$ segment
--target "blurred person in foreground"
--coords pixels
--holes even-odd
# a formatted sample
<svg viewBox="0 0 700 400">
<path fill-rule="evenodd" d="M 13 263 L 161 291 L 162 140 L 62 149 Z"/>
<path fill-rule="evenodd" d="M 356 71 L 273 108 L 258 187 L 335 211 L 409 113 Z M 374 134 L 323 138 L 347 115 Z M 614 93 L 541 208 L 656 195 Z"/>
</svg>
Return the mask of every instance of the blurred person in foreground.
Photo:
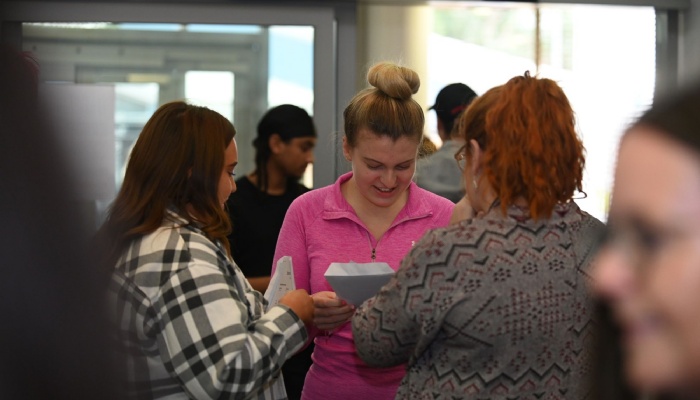
<svg viewBox="0 0 700 400">
<path fill-rule="evenodd" d="M 587 290 L 587 276 L 594 251 L 604 228 L 602 223 L 579 208 L 572 198 L 581 189 L 585 150 L 575 131 L 574 113 L 562 89 L 552 80 L 535 78 L 526 73 L 486 92 L 472 103 L 457 126 L 466 144 L 456 153 L 466 184 L 467 197 L 456 206 L 454 225 L 427 233 L 402 262 L 399 271 L 380 292 L 357 309 L 352 324 L 358 355 L 370 365 L 383 367 L 409 363 L 396 399 L 448 398 L 505 400 L 514 398 L 583 399 L 588 397 L 589 337 L 591 333 L 592 300 Z"/>
<path fill-rule="evenodd" d="M 304 290 L 289 291 L 275 307 L 268 310 L 260 292 L 253 290 L 230 256 L 227 236 L 230 231 L 230 222 L 223 205 L 236 187 L 234 179 L 238 157 L 234 127 L 226 118 L 209 109 L 177 101 L 162 105 L 146 123 L 131 152 L 122 186 L 97 237 L 104 253 L 104 265 L 112 272 L 111 291 L 112 309 L 118 328 L 118 337 L 127 357 L 129 395 L 136 398 L 201 399 L 236 398 L 257 399 L 285 399 L 284 388 L 277 376 L 282 364 L 304 344 L 308 336 L 305 323 L 310 323 L 313 315 L 313 302 Z"/>
<path fill-rule="evenodd" d="M 316 143 L 316 129 L 310 116 L 303 108 L 290 104 L 284 104 L 272 108 L 265 113 L 257 127 L 257 136 L 254 140 L 256 170 L 236 180 L 237 189 L 227 200 L 227 210 L 231 218 L 232 232 L 228 237 L 233 258 L 254 289 L 264 293 L 269 285 L 273 258 L 278 237 L 286 212 L 293 200 L 310 189 L 299 182 L 308 166 L 314 159 L 313 151 Z M 287 394 L 290 400 L 299 400 L 306 374 L 311 365 L 312 344 L 286 362 L 282 369 Z"/>
<path fill-rule="evenodd" d="M 461 172 L 454 161 L 454 154 L 465 142 L 454 128 L 455 124 L 459 117 L 477 95 L 471 88 L 462 83 L 454 83 L 444 87 L 437 95 L 435 104 L 428 109 L 435 110 L 437 117 L 437 130 L 442 143 L 440 148 L 418 160 L 416 169 L 415 180 L 419 186 L 434 193 L 447 198 L 456 203 L 465 195 L 465 188 Z"/>
<path fill-rule="evenodd" d="M 62 400 L 123 399 L 119 387 L 120 368 L 113 363 L 113 354 L 110 349 L 108 320 L 105 316 L 104 299 L 108 275 L 96 268 L 88 256 L 87 246 L 91 233 L 84 228 L 87 224 L 79 207 L 78 192 L 73 176 L 69 175 L 68 153 L 63 151 L 57 129 L 42 110 L 38 89 L 38 66 L 31 58 L 6 44 L 0 42 L 0 221 L 0 248 L 2 271 L 0 282 L 0 313 L 4 321 L 0 324 L 0 399 L 53 399 Z"/>
<path fill-rule="evenodd" d="M 700 250 L 700 85 L 696 84 L 682 92 L 658 102 L 627 130 L 620 143 L 605 244 L 601 251 L 594 270 L 594 289 L 610 306 L 614 319 L 620 327 L 625 376 L 631 387 L 654 398 L 700 399 Z"/>
</svg>

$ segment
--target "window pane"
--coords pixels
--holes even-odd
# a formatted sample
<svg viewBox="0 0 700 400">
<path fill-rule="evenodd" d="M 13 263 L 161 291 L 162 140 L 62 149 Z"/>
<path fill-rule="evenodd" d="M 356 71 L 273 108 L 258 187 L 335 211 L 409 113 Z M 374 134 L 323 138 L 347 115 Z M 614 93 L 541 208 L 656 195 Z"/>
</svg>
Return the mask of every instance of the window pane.
<svg viewBox="0 0 700 400">
<path fill-rule="evenodd" d="M 234 95 L 234 74 L 226 71 L 187 71 L 185 74 L 185 97 L 189 103 L 210 108 L 216 111 L 234 123 L 233 115 Z"/>
<path fill-rule="evenodd" d="M 306 26 L 273 26 L 269 27 L 270 37 L 269 57 L 270 57 L 268 96 L 269 107 L 285 104 L 293 104 L 305 109 L 309 114 L 313 115 L 313 42 L 314 28 Z"/>
<path fill-rule="evenodd" d="M 480 95 L 493 86 L 503 84 L 506 80 L 527 70 L 534 71 L 536 67 L 535 60 L 535 47 L 536 15 L 534 6 L 513 4 L 494 6 L 459 4 L 448 6 L 435 6 L 434 11 L 433 33 L 430 35 L 428 47 L 428 101 L 432 104 L 440 89 L 450 83 L 461 82 L 466 84 Z M 429 138 L 437 144 L 442 144 L 436 129 L 437 121 L 434 111 L 426 114 Z"/>
<path fill-rule="evenodd" d="M 576 201 L 582 208 L 602 220 L 606 220 L 613 180 L 615 160 L 619 140 L 626 127 L 652 103 L 655 81 L 655 49 L 656 39 L 655 10 L 651 7 L 596 6 L 586 5 L 553 5 L 541 7 L 542 46 L 542 62 L 539 75 L 556 80 L 565 90 L 576 114 L 579 131 L 587 151 L 586 171 L 584 177 L 584 190 L 588 197 Z M 624 20 L 624 29 L 619 23 Z"/>
<path fill-rule="evenodd" d="M 313 103 L 314 99 L 313 90 L 313 44 L 314 28 L 309 26 L 272 26 L 268 29 L 270 34 L 269 45 L 269 54 L 270 62 L 269 73 L 268 102 L 270 108 L 282 104 L 293 104 L 304 109 L 313 117 Z M 302 178 L 302 184 L 308 187 L 313 187 L 313 164 L 309 164 Z"/>
<path fill-rule="evenodd" d="M 448 6 L 434 5 L 434 31 L 430 38 L 428 87 L 429 99 L 434 99 L 441 87 L 453 82 L 464 82 L 480 94 L 492 87 L 504 83 L 510 78 L 527 70 L 557 81 L 567 93 L 577 117 L 578 129 L 587 151 L 587 160 L 583 187 L 588 197 L 576 200 L 582 208 L 605 221 L 612 183 L 615 158 L 619 139 L 626 126 L 651 104 L 655 81 L 655 13 L 653 7 L 566 5 L 506 5 L 485 6 L 462 3 Z M 437 138 L 435 115 L 428 113 L 431 140 Z M 535 54 L 538 22 L 540 30 L 539 57 Z M 624 29 L 619 25 L 625 20 Z"/>
<path fill-rule="evenodd" d="M 254 169 L 254 151 L 252 143 L 258 121 L 270 106 L 285 102 L 296 104 L 313 112 L 313 26 L 279 26 L 203 24 L 125 23 L 96 22 L 92 23 L 23 23 L 23 50 L 30 52 L 39 61 L 41 81 L 96 85 L 112 84 L 115 92 L 115 186 L 119 187 L 130 148 L 146 121 L 159 105 L 171 101 L 184 99 L 213 109 L 235 122 L 239 152 L 239 167 L 242 174 Z"/>
<path fill-rule="evenodd" d="M 115 178 L 116 188 L 120 187 L 124 176 L 126 163 L 132 147 L 146 122 L 158 107 L 159 87 L 158 83 L 114 83 L 115 95 Z"/>
</svg>

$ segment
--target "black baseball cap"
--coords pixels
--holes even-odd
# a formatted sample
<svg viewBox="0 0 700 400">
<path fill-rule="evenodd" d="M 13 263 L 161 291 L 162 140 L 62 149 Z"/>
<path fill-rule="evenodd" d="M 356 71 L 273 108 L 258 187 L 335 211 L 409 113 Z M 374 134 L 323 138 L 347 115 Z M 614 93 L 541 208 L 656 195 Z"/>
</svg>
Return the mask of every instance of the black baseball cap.
<svg viewBox="0 0 700 400">
<path fill-rule="evenodd" d="M 471 102 L 477 95 L 470 87 L 462 83 L 452 83 L 441 89 L 436 98 L 436 103 L 427 110 L 435 110 L 439 118 L 444 121 L 450 121 L 455 119 Z"/>
<path fill-rule="evenodd" d="M 279 135 L 284 141 L 299 137 L 316 137 L 317 133 L 311 116 L 303 109 L 297 106 L 289 104 L 282 104 L 267 111 L 258 124 L 257 129 L 258 134 L 253 143 L 256 147 L 262 141 L 267 141 L 270 136 L 275 133 Z"/>
</svg>

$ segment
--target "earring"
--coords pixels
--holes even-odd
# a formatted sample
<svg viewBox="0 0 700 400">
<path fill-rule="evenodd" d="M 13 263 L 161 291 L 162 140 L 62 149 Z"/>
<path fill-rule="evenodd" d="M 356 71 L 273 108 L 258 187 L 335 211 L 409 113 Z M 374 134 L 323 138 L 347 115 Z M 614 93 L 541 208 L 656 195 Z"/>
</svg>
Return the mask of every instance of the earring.
<svg viewBox="0 0 700 400">
<path fill-rule="evenodd" d="M 472 180 L 473 187 L 476 192 L 478 189 L 478 185 L 477 181 L 475 177 L 473 177 Z"/>
</svg>

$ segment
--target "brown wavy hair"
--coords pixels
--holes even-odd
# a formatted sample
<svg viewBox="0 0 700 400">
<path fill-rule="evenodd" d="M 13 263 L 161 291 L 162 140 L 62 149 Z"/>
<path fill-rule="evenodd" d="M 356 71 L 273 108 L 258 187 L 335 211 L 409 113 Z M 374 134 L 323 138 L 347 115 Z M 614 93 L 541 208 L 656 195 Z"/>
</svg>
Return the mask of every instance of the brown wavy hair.
<svg viewBox="0 0 700 400">
<path fill-rule="evenodd" d="M 380 62 L 370 68 L 367 75 L 367 81 L 372 87 L 363 90 L 356 94 L 344 111 L 344 128 L 348 143 L 351 147 L 355 146 L 358 132 L 365 128 L 380 136 L 388 136 L 394 141 L 403 136 L 415 139 L 417 143 L 421 143 L 424 124 L 424 113 L 421 107 L 412 97 L 418 90 L 420 86 L 420 79 L 417 73 L 409 68 L 400 66 L 390 62 Z"/>
<path fill-rule="evenodd" d="M 207 108 L 176 101 L 162 105 L 146 123 L 131 152 L 122 186 L 110 209 L 106 220 L 98 232 L 98 243 L 107 267 L 112 268 L 124 250 L 134 239 L 152 232 L 161 226 L 168 208 L 174 211 L 187 221 L 194 222 L 188 210 L 195 214 L 197 223 L 209 239 L 222 242 L 228 250 L 227 236 L 231 229 L 229 217 L 218 202 L 218 185 L 224 163 L 224 152 L 235 136 L 235 128 L 225 117 Z"/>
<path fill-rule="evenodd" d="M 483 151 L 482 172 L 497 193 L 503 213 L 520 196 L 528 201 L 531 218 L 550 217 L 556 204 L 571 201 L 576 190 L 582 193 L 582 177 L 585 164 L 584 147 L 576 132 L 574 112 L 563 90 L 551 79 L 533 77 L 527 72 L 522 76 L 513 77 L 504 85 L 493 88 L 475 100 L 461 117 L 458 126 L 459 134 L 468 142 L 473 139 L 478 143 Z"/>
</svg>

